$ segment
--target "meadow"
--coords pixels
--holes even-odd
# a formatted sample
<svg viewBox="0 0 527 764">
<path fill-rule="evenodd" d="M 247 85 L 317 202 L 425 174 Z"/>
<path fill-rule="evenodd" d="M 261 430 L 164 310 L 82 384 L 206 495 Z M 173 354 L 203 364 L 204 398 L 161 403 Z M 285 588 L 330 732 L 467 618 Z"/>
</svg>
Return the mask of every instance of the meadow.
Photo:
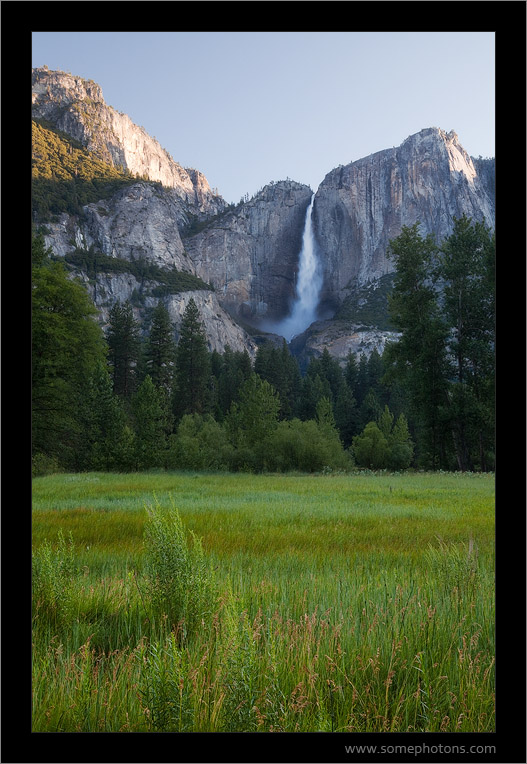
<svg viewBox="0 0 527 764">
<path fill-rule="evenodd" d="M 88 473 L 52 475 L 33 479 L 33 731 L 355 732 L 410 731 L 482 732 L 494 731 L 494 475 L 469 473 L 233 474 L 162 472 L 125 474 Z"/>
</svg>

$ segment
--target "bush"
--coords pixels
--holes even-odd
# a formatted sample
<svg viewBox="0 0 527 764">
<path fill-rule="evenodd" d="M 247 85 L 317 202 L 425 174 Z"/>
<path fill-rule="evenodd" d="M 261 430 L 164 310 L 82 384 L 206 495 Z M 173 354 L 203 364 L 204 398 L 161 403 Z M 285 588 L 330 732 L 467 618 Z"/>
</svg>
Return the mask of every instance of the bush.
<svg viewBox="0 0 527 764">
<path fill-rule="evenodd" d="M 65 623 L 70 612 L 73 601 L 73 594 L 72 579 L 77 571 L 72 535 L 70 531 L 67 543 L 64 537 L 62 530 L 58 531 L 58 544 L 55 550 L 47 540 L 32 555 L 32 583 L 33 617 L 36 628 L 49 624 L 55 627 Z"/>
<path fill-rule="evenodd" d="M 397 471 L 406 469 L 410 466 L 413 456 L 413 444 L 410 437 L 406 420 L 402 413 L 393 426 L 393 416 L 386 405 L 377 422 L 370 421 L 365 427 L 362 433 L 354 437 L 352 443 L 352 452 L 358 465 L 374 470 L 387 468 Z"/>
<path fill-rule="evenodd" d="M 177 433 L 171 440 L 169 460 L 171 468 L 194 470 L 211 470 L 220 471 L 227 470 L 231 464 L 233 450 L 221 425 L 210 415 L 189 414 L 183 416 L 178 428 Z"/>
<path fill-rule="evenodd" d="M 162 507 L 156 500 L 153 505 L 145 506 L 149 516 L 145 526 L 145 564 L 147 583 L 151 612 L 155 622 L 160 625 L 166 620 L 168 629 L 175 630 L 184 638 L 195 631 L 212 610 L 215 593 L 213 573 L 205 558 L 200 541 L 191 530 L 189 544 L 178 509 L 172 504 L 168 507 Z"/>
<path fill-rule="evenodd" d="M 32 477 L 36 477 L 58 473 L 63 471 L 56 457 L 50 456 L 43 453 L 37 453 L 32 458 Z"/>
<path fill-rule="evenodd" d="M 352 448 L 355 459 L 358 465 L 372 469 L 384 469 L 387 463 L 389 451 L 388 442 L 375 422 L 369 422 L 366 426 L 361 434 L 353 438 Z"/>
<path fill-rule="evenodd" d="M 283 472 L 294 470 L 309 472 L 321 471 L 325 466 L 334 469 L 349 469 L 352 465 L 349 456 L 344 450 L 340 441 L 331 430 L 322 427 L 313 420 L 303 421 L 294 418 L 293 420 L 280 422 L 275 431 L 266 442 L 268 467 L 272 470 Z"/>
</svg>

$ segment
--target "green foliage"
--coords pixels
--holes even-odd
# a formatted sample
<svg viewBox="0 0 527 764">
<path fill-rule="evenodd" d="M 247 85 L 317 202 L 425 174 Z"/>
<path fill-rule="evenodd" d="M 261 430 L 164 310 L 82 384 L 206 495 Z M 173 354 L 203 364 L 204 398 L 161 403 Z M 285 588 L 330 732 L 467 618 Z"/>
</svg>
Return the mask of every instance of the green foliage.
<svg viewBox="0 0 527 764">
<path fill-rule="evenodd" d="M 32 446 L 33 454 L 39 453 L 55 459 L 65 467 L 78 468 L 77 454 L 83 437 L 81 420 L 79 414 L 86 391 L 86 384 L 97 364 L 105 360 L 106 348 L 102 331 L 95 321 L 96 310 L 83 285 L 69 279 L 62 263 L 51 261 L 41 235 L 32 240 Z"/>
<path fill-rule="evenodd" d="M 208 384 L 210 376 L 210 362 L 205 331 L 197 306 L 193 298 L 190 298 L 183 315 L 177 349 L 175 385 L 173 395 L 174 412 L 177 420 L 185 414 L 200 413 L 205 413 L 209 405 L 209 391 Z"/>
<path fill-rule="evenodd" d="M 236 450 L 234 457 L 238 467 L 258 471 L 266 468 L 268 449 L 267 440 L 277 427 L 280 404 L 280 400 L 275 390 L 266 380 L 262 380 L 257 374 L 252 373 L 248 380 L 244 383 L 240 389 L 238 401 L 233 403 L 226 419 L 226 426 L 233 444 Z"/>
<path fill-rule="evenodd" d="M 50 626 L 54 628 L 64 625 L 68 617 L 72 616 L 73 596 L 73 579 L 77 571 L 73 539 L 70 532 L 67 542 L 61 528 L 58 533 L 58 545 L 54 548 L 47 540 L 32 554 L 32 585 L 33 607 L 33 624 L 37 631 Z"/>
<path fill-rule="evenodd" d="M 393 287 L 393 274 L 387 274 L 371 283 L 355 288 L 351 294 L 343 300 L 335 315 L 335 319 L 347 320 L 363 327 L 373 327 L 393 332 L 394 326 L 391 320 L 388 305 L 388 298 Z"/>
<path fill-rule="evenodd" d="M 109 315 L 109 327 L 107 332 L 108 358 L 112 375 L 114 393 L 126 400 L 130 399 L 135 390 L 137 382 L 137 375 L 136 368 L 140 352 L 140 343 L 139 326 L 134 316 L 132 307 L 128 300 L 123 306 L 118 299 L 111 309 Z"/>
<path fill-rule="evenodd" d="M 71 137 L 55 129 L 51 124 L 41 120 L 32 120 L 32 203 L 34 217 L 41 222 L 52 220 L 61 213 L 80 214 L 84 205 L 108 198 L 121 188 L 137 180 L 134 177 L 97 158 Z"/>
<path fill-rule="evenodd" d="M 32 455 L 32 477 L 36 477 L 45 475 L 49 475 L 61 472 L 63 472 L 56 457 L 49 456 L 46 454 L 40 452 Z"/>
<path fill-rule="evenodd" d="M 77 250 L 64 256 L 64 261 L 75 268 L 86 272 L 90 278 L 94 278 L 99 273 L 128 273 L 132 275 L 142 284 L 146 281 L 156 282 L 157 286 L 151 287 L 151 295 L 155 297 L 161 297 L 186 291 L 204 290 L 211 291 L 212 287 L 193 274 L 173 268 L 164 269 L 154 263 L 149 262 L 143 259 L 129 260 L 106 255 L 92 247 L 88 250 Z"/>
<path fill-rule="evenodd" d="M 169 394 L 172 387 L 176 353 L 176 345 L 174 339 L 173 329 L 168 311 L 163 302 L 159 301 L 152 315 L 152 322 L 145 350 L 146 369 L 154 384 Z"/>
<path fill-rule="evenodd" d="M 145 527 L 145 571 L 152 618 L 161 628 L 166 623 L 167 630 L 175 630 L 184 639 L 195 632 L 211 614 L 214 605 L 215 591 L 213 572 L 204 555 L 201 542 L 191 530 L 189 541 L 178 510 L 172 502 L 169 507 L 161 505 L 156 498 L 153 504 L 146 506 L 148 517 Z"/>
<path fill-rule="evenodd" d="M 267 454 L 266 461 L 268 469 L 281 472 L 293 471 L 314 472 L 321 472 L 324 468 L 332 470 L 350 470 L 353 464 L 349 456 L 344 450 L 335 429 L 325 422 L 319 423 L 312 420 L 304 421 L 295 419 L 280 422 L 267 442 Z"/>
<path fill-rule="evenodd" d="M 166 439 L 166 411 L 164 395 L 154 384 L 151 378 L 148 374 L 132 398 L 131 409 L 136 438 L 135 455 L 136 469 L 143 470 L 153 468 L 165 463 L 167 446 Z"/>
<path fill-rule="evenodd" d="M 419 234 L 419 222 L 411 227 L 403 226 L 401 235 L 390 242 L 389 255 L 394 258 L 397 270 L 394 279 L 394 289 L 390 299 L 390 312 L 395 325 L 402 334 L 398 342 L 387 345 L 387 359 L 395 375 L 408 391 L 411 404 L 411 413 L 421 429 L 421 442 L 426 463 L 433 468 L 446 467 L 446 419 L 444 411 L 447 404 L 448 373 L 447 344 L 448 327 L 440 310 L 436 284 L 438 275 L 435 266 L 437 247 L 431 234 L 424 238 Z"/>
<path fill-rule="evenodd" d="M 240 388 L 253 372 L 252 363 L 247 351 L 234 351 L 227 345 L 222 356 L 214 350 L 211 356 L 211 370 L 215 380 L 214 384 L 216 392 L 215 403 L 215 414 L 217 419 L 221 421 L 228 412 L 233 402 L 238 396 Z"/>
<path fill-rule="evenodd" d="M 494 302 L 495 238 L 485 226 L 464 216 L 453 220 L 453 232 L 437 247 L 430 236 L 423 239 L 418 232 L 418 223 L 411 228 L 403 227 L 402 234 L 390 243 L 390 251 L 396 262 L 396 271 L 390 305 L 392 320 L 402 334 L 400 340 L 387 346 L 386 357 L 389 376 L 405 389 L 409 403 L 408 411 L 416 433 L 419 462 L 431 468 L 486 469 L 493 466 L 494 438 L 494 371 L 495 359 Z"/>
<path fill-rule="evenodd" d="M 388 468 L 397 471 L 406 469 L 410 466 L 413 455 L 413 444 L 410 437 L 406 420 L 402 413 L 394 424 L 394 416 L 386 405 L 384 409 L 380 414 L 376 422 L 371 420 L 365 427 L 361 434 L 353 437 L 352 450 L 356 463 L 360 466 L 372 469 L 384 469 Z"/>
<path fill-rule="evenodd" d="M 472 469 L 477 461 L 485 469 L 488 450 L 493 450 L 494 421 L 494 395 L 495 291 L 494 278 L 495 246 L 494 235 L 481 223 L 473 223 L 467 216 L 454 220 L 453 233 L 442 243 L 439 269 L 444 285 L 443 289 L 444 313 L 451 330 L 448 341 L 449 354 L 452 359 L 451 375 L 454 379 L 449 414 L 450 427 L 453 434 L 457 461 L 460 469 Z"/>
<path fill-rule="evenodd" d="M 172 438 L 168 460 L 171 468 L 194 470 L 209 470 L 220 471 L 227 470 L 231 466 L 233 455 L 233 448 L 228 439 L 225 429 L 210 415 L 189 414 L 182 417 L 176 433 Z"/>
<path fill-rule="evenodd" d="M 391 432 L 388 436 L 390 447 L 389 465 L 392 470 L 402 470 L 408 468 L 411 464 L 413 458 L 414 446 L 409 431 L 407 421 L 404 414 L 400 414 Z"/>
<path fill-rule="evenodd" d="M 387 463 L 389 451 L 388 442 L 376 422 L 369 422 L 360 435 L 354 437 L 352 445 L 354 458 L 357 464 L 374 470 L 379 469 L 384 469 Z"/>
<path fill-rule="evenodd" d="M 85 465 L 91 469 L 107 471 L 129 471 L 136 467 L 135 448 L 135 434 L 130 428 L 122 399 L 114 395 L 112 381 L 106 364 L 101 363 L 96 368 L 89 381 L 83 405 L 85 434 L 82 446 Z"/>
<path fill-rule="evenodd" d="M 274 347 L 270 342 L 259 347 L 254 364 L 254 371 L 264 380 L 270 383 L 276 391 L 280 400 L 280 418 L 290 418 L 294 412 L 301 385 L 301 376 L 297 361 L 290 353 L 285 339 L 281 348 Z"/>
</svg>

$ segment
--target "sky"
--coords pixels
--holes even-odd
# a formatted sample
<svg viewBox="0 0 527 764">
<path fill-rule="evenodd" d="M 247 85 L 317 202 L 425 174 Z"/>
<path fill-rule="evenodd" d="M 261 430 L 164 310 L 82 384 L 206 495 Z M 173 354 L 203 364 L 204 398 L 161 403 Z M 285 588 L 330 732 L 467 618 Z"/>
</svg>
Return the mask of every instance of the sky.
<svg viewBox="0 0 527 764">
<path fill-rule="evenodd" d="M 127 115 L 156 139 L 180 165 L 200 170 L 228 203 L 236 203 L 246 194 L 251 197 L 271 181 L 290 179 L 309 185 L 314 192 L 330 170 L 380 150 L 400 145 L 408 136 L 430 126 L 457 132 L 460 143 L 471 156 L 495 156 L 495 32 L 234 32 L 32 32 L 32 66 L 69 72 L 100 84 L 106 103 Z"/>
</svg>

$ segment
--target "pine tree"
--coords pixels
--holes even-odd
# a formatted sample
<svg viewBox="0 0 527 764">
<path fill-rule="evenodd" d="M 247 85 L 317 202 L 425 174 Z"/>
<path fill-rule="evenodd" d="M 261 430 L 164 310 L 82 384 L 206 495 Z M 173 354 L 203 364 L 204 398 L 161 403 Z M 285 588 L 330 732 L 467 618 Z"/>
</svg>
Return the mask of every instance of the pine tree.
<svg viewBox="0 0 527 764">
<path fill-rule="evenodd" d="M 139 327 L 134 318 L 132 307 L 128 300 L 123 306 L 118 300 L 111 309 L 109 315 L 109 328 L 107 334 L 107 339 L 109 350 L 108 360 L 110 365 L 114 392 L 128 402 L 136 389 L 137 379 L 136 369 L 140 354 L 141 344 L 139 334 Z"/>
<path fill-rule="evenodd" d="M 232 404 L 228 422 L 229 429 L 250 446 L 261 446 L 272 431 L 276 428 L 280 406 L 280 401 L 278 395 L 270 383 L 260 378 L 254 371 L 249 378 L 242 386 L 240 390 L 238 401 Z"/>
<path fill-rule="evenodd" d="M 424 238 L 419 234 L 419 223 L 411 227 L 403 226 L 400 236 L 390 241 L 389 254 L 395 261 L 396 269 L 393 292 L 389 299 L 389 306 L 392 323 L 402 333 L 399 341 L 388 346 L 385 355 L 394 375 L 408 391 L 413 416 L 420 433 L 423 462 L 434 469 L 448 465 L 447 440 L 448 377 L 449 373 L 446 351 L 447 327 L 439 309 L 434 267 L 437 254 L 437 247 L 431 234 Z"/>
<path fill-rule="evenodd" d="M 176 345 L 174 339 L 173 329 L 168 311 L 164 303 L 160 299 L 152 315 L 152 322 L 148 339 L 145 348 L 145 358 L 146 372 L 151 378 L 154 385 L 168 393 L 171 389 L 173 381 L 176 352 Z"/>
<path fill-rule="evenodd" d="M 113 386 L 106 364 L 99 363 L 92 376 L 84 404 L 86 415 L 85 441 L 84 446 L 87 451 L 85 465 L 87 469 L 110 471 L 128 471 L 134 468 L 134 436 L 128 422 L 122 400 L 113 393 Z"/>
<path fill-rule="evenodd" d="M 360 355 L 360 356 L 356 374 L 355 385 L 352 389 L 354 393 L 358 406 L 360 407 L 370 388 L 369 372 L 368 367 L 368 360 L 364 353 Z"/>
<path fill-rule="evenodd" d="M 176 373 L 173 403 L 174 414 L 178 420 L 185 414 L 200 413 L 206 413 L 210 405 L 209 397 L 210 361 L 205 332 L 196 303 L 191 297 L 184 312 L 180 330 L 180 336 L 176 356 Z"/>
<path fill-rule="evenodd" d="M 354 392 L 358 376 L 358 366 L 355 355 L 350 351 L 346 358 L 346 366 L 344 372 L 345 380 L 348 386 L 352 392 Z"/>
<path fill-rule="evenodd" d="M 164 466 L 167 448 L 166 437 L 166 415 L 163 404 L 162 392 L 155 385 L 148 374 L 132 398 L 132 412 L 136 441 L 135 452 L 137 469 L 141 470 Z"/>
<path fill-rule="evenodd" d="M 349 448 L 352 442 L 353 436 L 357 434 L 359 430 L 359 413 L 353 393 L 348 384 L 343 383 L 338 393 L 334 408 L 335 421 L 343 444 L 345 448 Z"/>
<path fill-rule="evenodd" d="M 410 435 L 406 418 L 402 413 L 397 419 L 388 439 L 390 449 L 389 460 L 389 465 L 392 470 L 403 470 L 408 468 L 412 462 L 414 447 Z"/>
<path fill-rule="evenodd" d="M 493 434 L 487 427 L 488 418 L 492 420 L 493 401 L 489 401 L 486 392 L 494 375 L 494 286 L 492 282 L 493 258 L 488 258 L 493 249 L 491 233 L 482 223 L 472 223 L 471 219 L 464 216 L 454 220 L 453 233 L 442 243 L 439 273 L 444 282 L 444 312 L 451 331 L 449 337 L 449 351 L 454 360 L 452 376 L 455 380 L 451 394 L 450 418 L 459 470 L 473 469 L 475 457 L 484 468 L 486 461 L 484 443 L 493 441 Z"/>
<path fill-rule="evenodd" d="M 106 347 L 103 334 L 95 319 L 97 312 L 84 286 L 70 279 L 62 262 L 52 261 L 50 250 L 46 250 L 42 235 L 32 239 L 32 455 L 40 453 L 58 459 L 63 466 L 79 469 L 84 467 L 79 462 L 83 437 L 82 402 L 86 394 L 87 383 L 97 364 L 105 361 Z"/>
</svg>

